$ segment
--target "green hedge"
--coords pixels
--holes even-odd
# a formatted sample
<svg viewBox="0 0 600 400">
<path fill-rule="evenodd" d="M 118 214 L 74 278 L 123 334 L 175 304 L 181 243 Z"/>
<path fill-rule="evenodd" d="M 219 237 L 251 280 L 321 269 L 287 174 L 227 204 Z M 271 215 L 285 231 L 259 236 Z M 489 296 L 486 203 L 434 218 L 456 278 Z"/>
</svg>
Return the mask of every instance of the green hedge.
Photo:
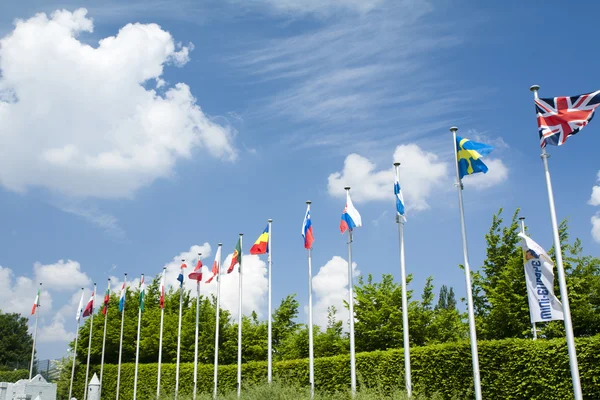
<svg viewBox="0 0 600 400">
<path fill-rule="evenodd" d="M 0 382 L 15 382 L 22 379 L 28 379 L 29 377 L 29 371 L 27 370 L 20 369 L 18 370 L 4 371 L 0 371 Z"/>
<path fill-rule="evenodd" d="M 564 339 L 542 340 L 507 339 L 509 340 L 479 342 L 479 354 L 483 396 L 486 399 L 518 399 L 547 400 L 573 398 L 566 344 Z M 461 342 L 415 348 L 411 350 L 412 379 L 415 393 L 431 396 L 435 394 L 445 399 L 461 398 L 472 398 L 472 368 L 469 342 Z M 357 354 L 357 369 L 359 385 L 382 388 L 388 392 L 404 386 L 403 355 L 401 349 Z M 589 338 L 579 338 L 576 342 L 583 394 L 585 399 L 600 399 L 600 335 Z M 315 385 L 317 390 L 333 392 L 348 389 L 350 382 L 349 357 L 345 355 L 319 359 L 315 359 Z M 295 360 L 274 363 L 274 374 L 278 380 L 308 385 L 308 360 Z M 156 395 L 157 364 L 141 364 L 139 368 L 138 398 L 149 399 Z M 266 382 L 267 366 L 265 362 L 253 362 L 243 365 L 243 386 Z M 121 374 L 120 400 L 133 399 L 134 364 L 123 364 Z M 219 367 L 219 390 L 230 391 L 236 388 L 237 365 L 225 365 Z M 117 365 L 105 365 L 103 399 L 115 398 Z M 179 395 L 190 395 L 193 387 L 193 364 L 181 364 Z M 175 364 L 163 364 L 162 369 L 161 389 L 164 394 L 173 394 L 175 383 Z M 199 391 L 209 393 L 213 391 L 213 365 L 199 365 Z M 74 387 L 74 397 L 82 398 L 85 369 L 80 365 Z M 99 372 L 99 367 L 93 366 L 92 372 Z"/>
</svg>

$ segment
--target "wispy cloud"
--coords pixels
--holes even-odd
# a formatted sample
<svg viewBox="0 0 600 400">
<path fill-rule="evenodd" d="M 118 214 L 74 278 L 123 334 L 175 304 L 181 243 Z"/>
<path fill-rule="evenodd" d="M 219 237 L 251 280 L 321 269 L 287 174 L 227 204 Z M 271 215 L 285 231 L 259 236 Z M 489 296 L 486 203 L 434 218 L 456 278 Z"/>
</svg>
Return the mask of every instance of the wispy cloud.
<svg viewBox="0 0 600 400">
<path fill-rule="evenodd" d="M 69 205 L 57 205 L 58 208 L 63 211 L 77 216 L 95 225 L 104 231 L 109 236 L 115 239 L 121 240 L 125 239 L 125 232 L 121 227 L 117 218 L 110 214 L 102 212 L 93 206 Z"/>
<path fill-rule="evenodd" d="M 340 142 L 340 138 L 357 143 L 385 140 L 394 135 L 397 145 L 400 134 L 427 134 L 427 126 L 436 127 L 435 121 L 443 119 L 469 101 L 471 90 L 458 88 L 440 62 L 441 52 L 460 43 L 462 38 L 451 33 L 450 26 L 435 21 L 433 8 L 426 2 L 402 1 L 398 2 L 383 2 L 366 14 L 354 15 L 343 14 L 332 23 L 325 21 L 318 28 L 302 33 L 251 45 L 251 49 L 230 60 L 257 82 L 267 87 L 272 95 L 267 95 L 247 114 L 265 122 L 284 120 L 296 134 L 285 138 L 287 145 L 305 142 L 327 145 Z M 374 135 L 364 135 L 368 131 Z"/>
</svg>

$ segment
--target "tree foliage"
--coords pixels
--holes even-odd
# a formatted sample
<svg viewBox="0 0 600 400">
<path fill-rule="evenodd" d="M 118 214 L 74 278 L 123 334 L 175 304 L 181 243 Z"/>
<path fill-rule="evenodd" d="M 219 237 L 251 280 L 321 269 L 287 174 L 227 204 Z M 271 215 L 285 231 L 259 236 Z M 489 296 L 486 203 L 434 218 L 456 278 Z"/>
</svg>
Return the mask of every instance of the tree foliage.
<svg viewBox="0 0 600 400">
<path fill-rule="evenodd" d="M 0 369 L 10 368 L 8 369 L 25 368 L 29 369 L 33 340 L 32 336 L 28 332 L 28 319 L 15 313 L 3 313 L 0 309 Z"/>
</svg>

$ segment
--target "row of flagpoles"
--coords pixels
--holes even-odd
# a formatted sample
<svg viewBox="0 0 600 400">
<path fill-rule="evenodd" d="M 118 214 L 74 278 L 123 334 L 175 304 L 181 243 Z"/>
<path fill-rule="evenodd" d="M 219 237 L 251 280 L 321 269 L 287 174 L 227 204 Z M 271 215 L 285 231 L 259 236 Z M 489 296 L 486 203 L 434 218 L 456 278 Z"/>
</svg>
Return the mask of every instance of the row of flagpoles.
<svg viewBox="0 0 600 400">
<path fill-rule="evenodd" d="M 536 322 L 556 320 L 564 320 L 574 396 L 575 400 L 582 400 L 581 390 L 563 262 L 547 154 L 546 145 L 563 145 L 567 138 L 579 132 L 593 117 L 595 108 L 600 104 L 600 91 L 578 96 L 540 99 L 538 95 L 539 85 L 530 88 L 534 95 L 552 226 L 559 286 L 562 303 L 553 295 L 553 262 L 542 247 L 526 236 L 524 223 L 521 219 L 521 233 L 525 272 L 533 336 L 537 339 Z M 469 327 L 475 398 L 481 400 L 481 387 L 467 238 L 462 194 L 463 188 L 462 180 L 465 176 L 481 172 L 486 173 L 488 168 L 481 159 L 492 151 L 494 147 L 457 136 L 457 127 L 451 127 L 455 157 L 456 178 L 462 238 Z M 404 239 L 405 208 L 399 178 L 399 163 L 394 163 L 395 176 L 394 189 L 398 227 L 402 296 L 405 387 L 409 398 L 412 393 Z M 340 225 L 341 234 L 348 232 L 349 331 L 350 349 L 351 391 L 356 393 L 356 367 L 355 360 L 352 259 L 353 230 L 362 225 L 361 217 L 351 201 L 350 187 L 346 187 L 346 205 L 342 214 Z M 309 376 L 311 396 L 314 396 L 314 364 L 312 298 L 312 247 L 314 240 L 310 210 L 312 202 L 308 201 L 301 232 L 308 255 L 309 313 L 308 317 L 309 343 Z M 267 227 L 250 250 L 250 254 L 268 254 L 268 364 L 267 381 L 272 382 L 271 281 L 272 259 L 272 220 L 269 218 Z M 240 233 L 227 273 L 231 273 L 237 264 L 239 277 L 237 395 L 241 395 L 242 377 L 242 237 Z M 93 293 L 85 308 L 83 308 L 83 290 L 76 316 L 77 325 L 69 394 L 71 399 L 81 315 L 91 316 L 86 371 L 86 388 L 84 396 L 86 400 L 96 288 L 95 283 Z M 219 242 L 212 270 L 212 275 L 205 283 L 217 278 L 216 315 L 213 398 L 217 396 L 218 370 L 221 253 L 222 244 Z M 188 278 L 197 280 L 196 326 L 194 382 L 194 400 L 197 392 L 198 326 L 201 273 L 202 262 L 198 253 L 198 264 Z M 164 318 L 165 266 L 160 283 L 160 296 L 161 318 L 158 361 L 157 398 L 160 397 L 161 384 L 162 338 Z M 175 399 L 178 395 L 181 334 L 181 321 L 185 259 L 178 275 L 180 298 L 175 391 Z M 137 376 L 139 356 L 140 326 L 145 294 L 144 279 L 142 274 L 139 286 L 139 304 L 134 387 L 134 400 L 137 394 Z M 126 273 L 120 296 L 121 327 L 116 396 L 118 400 L 119 394 L 125 299 L 127 287 Z M 110 297 L 110 279 L 102 311 L 105 316 L 100 378 L 102 385 L 108 304 Z M 32 310 L 32 315 L 36 315 L 30 377 L 32 373 L 40 303 L 41 283 Z"/>
</svg>

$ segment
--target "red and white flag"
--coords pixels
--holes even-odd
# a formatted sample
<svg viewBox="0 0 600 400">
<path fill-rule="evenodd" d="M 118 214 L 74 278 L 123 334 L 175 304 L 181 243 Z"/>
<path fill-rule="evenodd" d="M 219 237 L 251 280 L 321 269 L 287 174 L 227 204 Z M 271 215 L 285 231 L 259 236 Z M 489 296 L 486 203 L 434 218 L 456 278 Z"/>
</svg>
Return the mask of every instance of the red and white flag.
<svg viewBox="0 0 600 400">
<path fill-rule="evenodd" d="M 33 305 L 31 313 L 31 315 L 34 315 L 37 309 L 40 305 L 40 290 L 39 288 L 35 299 Z"/>
<path fill-rule="evenodd" d="M 221 247 L 218 247 L 218 249 L 216 253 L 215 258 L 212 269 L 212 275 L 206 282 L 206 283 L 210 283 L 213 279 L 215 276 L 219 275 L 220 269 L 221 249 Z"/>
<path fill-rule="evenodd" d="M 91 296 L 83 312 L 83 316 L 84 318 L 89 316 L 93 314 L 94 305 L 95 295 L 95 289 L 94 287 L 94 291 Z"/>
<path fill-rule="evenodd" d="M 201 258 L 199 258 L 196 266 L 192 273 L 191 273 L 187 276 L 191 279 L 199 281 L 202 281 L 202 267 L 203 265 L 200 259 Z"/>
</svg>

